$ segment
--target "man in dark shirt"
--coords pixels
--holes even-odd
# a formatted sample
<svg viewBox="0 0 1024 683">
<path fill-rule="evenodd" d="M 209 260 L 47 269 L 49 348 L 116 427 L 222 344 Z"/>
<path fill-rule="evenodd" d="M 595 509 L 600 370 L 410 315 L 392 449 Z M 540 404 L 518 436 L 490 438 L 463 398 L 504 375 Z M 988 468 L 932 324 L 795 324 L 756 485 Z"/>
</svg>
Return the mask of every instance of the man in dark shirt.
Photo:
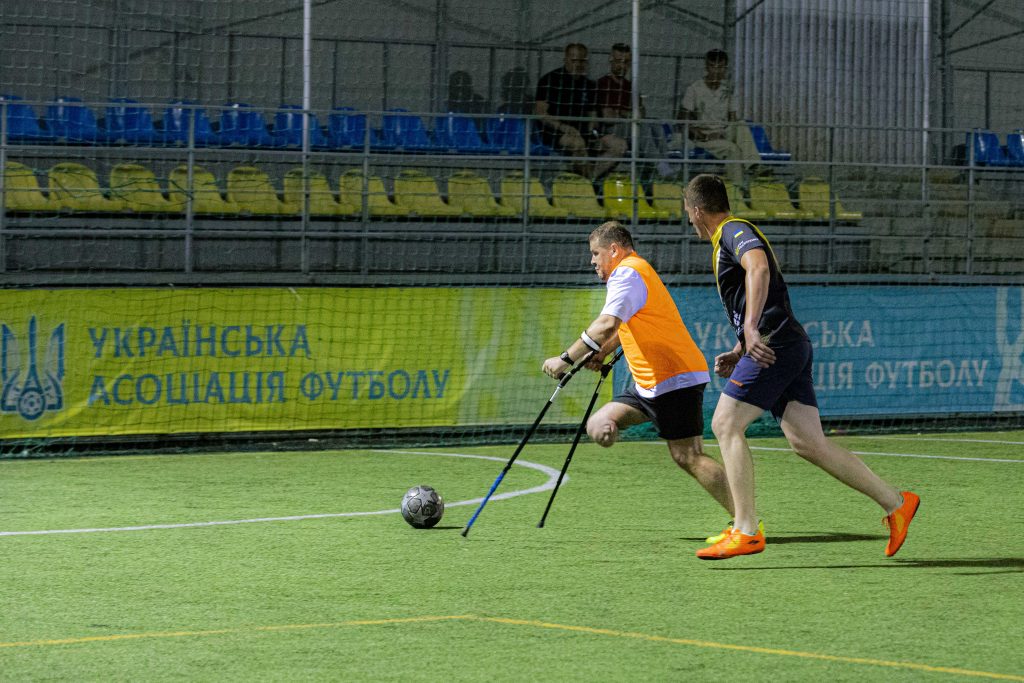
<svg viewBox="0 0 1024 683">
<path fill-rule="evenodd" d="M 626 140 L 614 134 L 602 134 L 591 119 L 599 114 L 596 85 L 586 76 L 588 64 L 588 50 L 583 44 L 573 43 L 565 48 L 563 66 L 542 76 L 536 89 L 535 114 L 540 118 L 542 142 L 565 154 L 580 159 L 574 166 L 575 171 L 591 179 L 597 179 L 611 170 L 618 162 L 613 158 L 622 157 L 626 150 Z M 607 160 L 595 162 L 583 159 L 595 155 Z"/>
<path fill-rule="evenodd" d="M 753 466 L 745 435 L 746 428 L 766 410 L 773 412 L 793 450 L 843 483 L 874 499 L 887 513 L 883 520 L 890 528 L 890 539 L 884 553 L 890 557 L 900 549 L 920 498 L 909 491 L 900 492 L 875 474 L 849 451 L 829 440 L 823 433 L 813 385 L 811 343 L 793 312 L 777 259 L 763 233 L 751 223 L 731 216 L 725 183 L 717 176 L 702 173 L 691 180 L 684 193 L 684 208 L 699 238 L 712 242 L 712 263 L 720 296 L 739 340 L 733 350 L 715 357 L 714 372 L 727 380 L 712 420 L 712 429 L 718 440 L 735 506 L 735 519 L 720 541 L 697 552 L 698 558 L 715 560 L 762 552 L 765 542 L 755 510 Z"/>
</svg>

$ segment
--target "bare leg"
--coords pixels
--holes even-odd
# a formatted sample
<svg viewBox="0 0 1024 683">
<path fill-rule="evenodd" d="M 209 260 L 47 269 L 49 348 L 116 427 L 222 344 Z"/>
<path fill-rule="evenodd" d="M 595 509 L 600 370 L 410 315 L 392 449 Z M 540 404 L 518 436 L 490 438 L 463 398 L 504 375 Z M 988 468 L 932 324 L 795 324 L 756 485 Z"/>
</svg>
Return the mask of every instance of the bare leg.
<svg viewBox="0 0 1024 683">
<path fill-rule="evenodd" d="M 762 408 L 738 401 L 722 393 L 719 398 L 718 404 L 712 421 L 712 427 L 720 447 L 734 506 L 734 527 L 746 534 L 756 534 L 758 521 L 756 510 L 753 465 L 745 434 L 746 428 L 764 412 Z"/>
<path fill-rule="evenodd" d="M 888 515 L 902 504 L 902 498 L 898 490 L 883 480 L 866 466 L 863 462 L 849 451 L 830 440 L 823 434 L 818 408 L 791 401 L 786 407 L 781 424 L 784 433 L 796 454 L 821 468 L 841 482 L 873 499 Z"/>
<path fill-rule="evenodd" d="M 689 474 L 732 516 L 734 512 L 732 498 L 730 494 L 726 473 L 722 465 L 703 452 L 702 436 L 688 438 L 672 440 L 667 442 L 672 459 L 685 471 Z"/>
<path fill-rule="evenodd" d="M 647 417 L 640 411 L 624 403 L 609 402 L 603 406 L 591 416 L 587 423 L 587 431 L 592 440 L 603 447 L 610 447 L 618 440 L 619 430 L 649 421 Z"/>
</svg>

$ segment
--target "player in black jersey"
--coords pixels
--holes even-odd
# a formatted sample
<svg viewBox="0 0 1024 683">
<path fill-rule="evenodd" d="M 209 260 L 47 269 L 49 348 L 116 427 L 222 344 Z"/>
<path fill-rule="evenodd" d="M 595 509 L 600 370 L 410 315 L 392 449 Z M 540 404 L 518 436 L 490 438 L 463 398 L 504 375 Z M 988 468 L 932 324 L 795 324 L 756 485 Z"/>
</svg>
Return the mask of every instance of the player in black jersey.
<svg viewBox="0 0 1024 683">
<path fill-rule="evenodd" d="M 712 262 L 719 294 L 739 340 L 733 350 L 716 356 L 714 370 L 720 376 L 728 379 L 713 416 L 712 429 L 719 443 L 735 508 L 735 519 L 718 542 L 697 552 L 700 559 L 721 559 L 763 551 L 765 543 L 755 508 L 753 466 L 744 431 L 765 409 L 773 412 L 793 450 L 843 483 L 875 500 L 884 509 L 891 536 L 884 554 L 893 556 L 905 540 L 907 528 L 919 505 L 919 497 L 908 491 L 901 492 L 873 473 L 859 458 L 824 436 L 813 385 L 811 342 L 793 312 L 777 258 L 764 234 L 750 222 L 731 216 L 725 184 L 719 177 L 703 173 L 693 178 L 685 189 L 684 204 L 690 222 L 701 239 L 712 242 Z"/>
</svg>

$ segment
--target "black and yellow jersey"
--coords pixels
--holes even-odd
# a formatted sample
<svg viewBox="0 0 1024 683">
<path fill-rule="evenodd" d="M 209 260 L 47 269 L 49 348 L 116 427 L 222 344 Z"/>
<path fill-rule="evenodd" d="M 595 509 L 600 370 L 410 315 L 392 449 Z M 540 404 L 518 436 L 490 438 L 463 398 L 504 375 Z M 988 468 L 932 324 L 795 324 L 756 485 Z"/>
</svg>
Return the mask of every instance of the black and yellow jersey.
<svg viewBox="0 0 1024 683">
<path fill-rule="evenodd" d="M 719 225 L 711 240 L 713 249 L 713 266 L 719 293 L 727 314 L 739 340 L 744 341 L 743 323 L 745 315 L 746 302 L 745 271 L 740 262 L 743 255 L 753 249 L 763 249 L 766 253 L 770 272 L 768 294 L 758 326 L 762 339 L 770 346 L 780 346 L 799 339 L 808 339 L 807 334 L 793 313 L 786 285 L 775 255 L 768 241 L 758 228 L 748 221 L 730 216 Z"/>
</svg>

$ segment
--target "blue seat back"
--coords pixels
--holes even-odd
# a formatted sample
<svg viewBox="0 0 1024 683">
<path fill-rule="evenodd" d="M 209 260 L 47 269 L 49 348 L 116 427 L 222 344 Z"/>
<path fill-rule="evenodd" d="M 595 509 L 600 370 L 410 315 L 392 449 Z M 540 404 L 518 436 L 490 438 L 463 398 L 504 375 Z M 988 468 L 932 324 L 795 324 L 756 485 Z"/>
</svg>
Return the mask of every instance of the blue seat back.
<svg viewBox="0 0 1024 683">
<path fill-rule="evenodd" d="M 968 145 L 973 141 L 974 157 L 975 164 L 981 166 L 1011 166 L 1011 161 L 1006 152 L 1002 147 L 998 136 L 990 131 L 978 129 L 968 134 Z"/>
<path fill-rule="evenodd" d="M 484 143 L 474 120 L 466 116 L 451 112 L 444 116 L 436 117 L 434 128 L 435 139 L 439 147 L 452 151 L 462 153 L 477 153 L 490 151 L 490 146 Z"/>
<path fill-rule="evenodd" d="M 747 123 L 756 148 L 762 160 L 787 161 L 791 160 L 791 153 L 775 149 L 769 139 L 765 129 L 762 125 L 751 123 Z"/>
<path fill-rule="evenodd" d="M 59 98 L 47 106 L 46 120 L 48 129 L 55 138 L 71 142 L 82 142 L 95 143 L 101 141 L 95 115 L 89 107 L 85 106 L 79 98 L 66 97 Z"/>
<path fill-rule="evenodd" d="M 523 154 L 524 148 L 526 131 L 525 119 L 514 117 L 501 116 L 501 117 L 487 119 L 486 127 L 487 141 L 499 150 L 514 154 Z"/>
<path fill-rule="evenodd" d="M 35 110 L 30 105 L 20 102 L 21 98 L 14 95 L 0 95 L 0 103 L 6 104 L 7 139 L 13 141 L 39 141 L 53 138 L 52 136 L 41 128 Z"/>
<path fill-rule="evenodd" d="M 383 115 L 382 128 L 384 142 L 397 148 L 409 150 L 426 150 L 433 149 L 434 145 L 431 141 L 420 117 L 408 114 L 405 109 L 393 109 Z"/>
<path fill-rule="evenodd" d="M 1024 166 L 1024 131 L 1019 130 L 1007 135 L 1007 149 L 1009 160 L 1016 166 Z"/>
<path fill-rule="evenodd" d="M 275 113 L 273 135 L 275 145 L 285 147 L 302 147 L 303 123 L 303 117 L 302 108 L 298 105 L 282 104 L 280 110 Z M 327 139 L 322 130 L 315 114 L 309 113 L 310 146 L 325 148 L 328 143 Z"/>
<path fill-rule="evenodd" d="M 160 138 L 155 130 L 151 114 L 147 108 L 140 105 L 134 100 L 123 98 L 111 99 L 111 104 L 107 106 L 105 114 L 105 136 L 108 142 L 121 142 L 133 144 L 152 144 Z"/>
<path fill-rule="evenodd" d="M 261 112 L 244 103 L 228 103 L 227 108 L 221 111 L 219 136 L 223 144 L 247 147 L 274 147 L 274 141 L 267 129 L 266 122 Z"/>
<path fill-rule="evenodd" d="M 173 144 L 187 144 L 189 138 L 190 116 L 194 122 L 194 144 L 201 146 L 219 145 L 219 139 L 213 128 L 207 113 L 204 109 L 186 107 L 190 102 L 184 101 L 173 102 L 164 110 L 163 119 L 163 134 L 165 142 Z"/>
<path fill-rule="evenodd" d="M 357 113 L 353 107 L 335 107 L 330 114 L 328 121 L 328 129 L 329 143 L 331 147 L 340 149 L 351 148 L 360 148 L 364 147 L 367 124 L 367 114 Z"/>
</svg>

